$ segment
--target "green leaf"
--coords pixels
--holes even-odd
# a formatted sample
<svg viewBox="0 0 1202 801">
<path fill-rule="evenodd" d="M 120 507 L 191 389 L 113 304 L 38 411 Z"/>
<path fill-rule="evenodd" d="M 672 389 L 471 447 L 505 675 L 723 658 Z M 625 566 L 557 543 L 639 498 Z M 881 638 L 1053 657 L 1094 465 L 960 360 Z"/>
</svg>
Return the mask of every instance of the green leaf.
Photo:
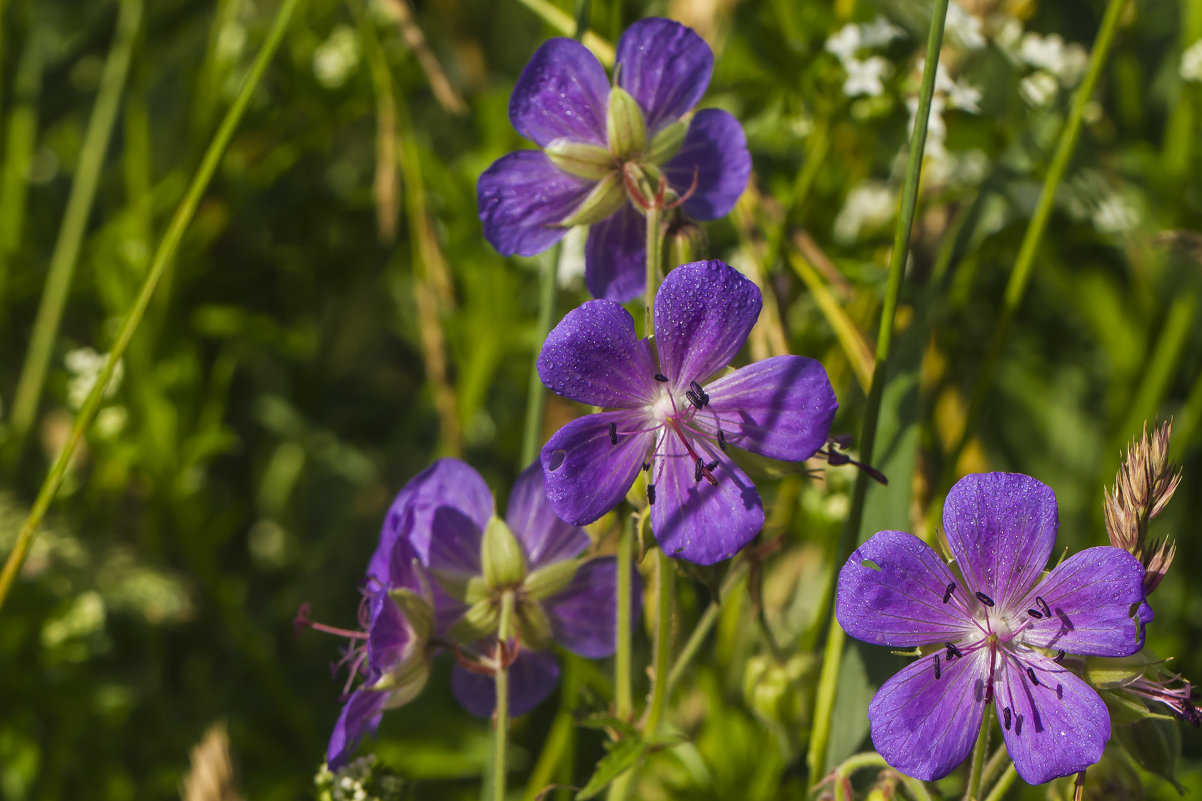
<svg viewBox="0 0 1202 801">
<path fill-rule="evenodd" d="M 588 782 L 574 797 L 579 801 L 596 797 L 617 777 L 632 767 L 646 755 L 650 749 L 650 745 L 641 739 L 631 738 L 624 738 L 612 744 L 607 754 L 599 761 L 595 770 Z"/>
</svg>

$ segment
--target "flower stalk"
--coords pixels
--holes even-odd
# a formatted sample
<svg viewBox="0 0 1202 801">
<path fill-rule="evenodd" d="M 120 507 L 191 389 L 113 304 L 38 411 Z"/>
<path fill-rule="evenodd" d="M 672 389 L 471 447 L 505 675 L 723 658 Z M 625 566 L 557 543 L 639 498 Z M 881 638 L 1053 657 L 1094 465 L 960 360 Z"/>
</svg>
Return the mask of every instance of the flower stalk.
<svg viewBox="0 0 1202 801">
<path fill-rule="evenodd" d="M 512 634 L 512 620 L 515 597 L 513 590 L 502 593 L 498 633 L 495 676 L 496 698 L 493 774 L 493 801 L 504 801 L 506 793 L 507 773 L 507 750 L 509 715 L 509 668 L 507 655 Z"/>
</svg>

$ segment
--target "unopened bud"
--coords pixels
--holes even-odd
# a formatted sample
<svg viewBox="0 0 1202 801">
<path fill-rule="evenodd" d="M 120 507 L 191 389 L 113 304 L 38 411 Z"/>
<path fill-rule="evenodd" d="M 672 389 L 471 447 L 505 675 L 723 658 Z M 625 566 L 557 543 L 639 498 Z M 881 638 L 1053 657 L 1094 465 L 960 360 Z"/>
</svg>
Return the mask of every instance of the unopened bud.
<svg viewBox="0 0 1202 801">
<path fill-rule="evenodd" d="M 544 148 L 544 152 L 554 165 L 567 173 L 591 180 L 598 180 L 615 171 L 617 166 L 613 155 L 604 147 L 577 142 L 563 137 L 552 141 Z"/>
<path fill-rule="evenodd" d="M 680 151 L 689 127 L 689 119 L 682 118 L 658 131 L 654 136 L 643 160 L 654 165 L 662 165 L 673 157 Z"/>
<path fill-rule="evenodd" d="M 622 88 L 616 86 L 611 89 L 608 104 L 606 122 L 609 149 L 613 156 L 620 161 L 625 161 L 642 152 L 646 144 L 646 123 L 641 109 L 636 99 Z"/>
<path fill-rule="evenodd" d="M 590 225 L 604 220 L 622 208 L 626 201 L 626 191 L 621 171 L 614 171 L 601 178 L 580 204 L 569 217 L 558 224 L 563 227 L 569 227 L 577 225 Z"/>
<path fill-rule="evenodd" d="M 484 580 L 488 587 L 495 590 L 519 587 L 526 576 L 527 564 L 521 545 L 503 520 L 494 516 L 489 521 L 485 528 L 482 539 L 481 556 Z"/>
<path fill-rule="evenodd" d="M 690 221 L 682 220 L 670 227 L 667 239 L 669 251 L 668 256 L 668 265 L 680 265 L 697 261 L 706 250 L 706 236 L 700 227 Z"/>
<path fill-rule="evenodd" d="M 571 559 L 566 559 L 543 566 L 531 572 L 526 578 L 522 585 L 523 594 L 528 598 L 535 600 L 540 600 L 554 596 L 566 589 L 574 578 L 581 564 L 581 560 Z"/>
<path fill-rule="evenodd" d="M 816 664 L 813 658 L 807 655 L 792 656 L 783 665 L 764 655 L 759 655 L 748 660 L 743 681 L 744 696 L 749 706 L 764 719 L 790 730 L 808 726 L 810 715 L 809 696 L 816 677 Z"/>
</svg>

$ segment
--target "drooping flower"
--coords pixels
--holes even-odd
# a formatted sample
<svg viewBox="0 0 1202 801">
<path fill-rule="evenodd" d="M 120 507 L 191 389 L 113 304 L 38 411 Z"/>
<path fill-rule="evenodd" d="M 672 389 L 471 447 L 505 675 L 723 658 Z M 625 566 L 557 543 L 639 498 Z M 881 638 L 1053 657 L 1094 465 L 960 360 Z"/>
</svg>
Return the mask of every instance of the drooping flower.
<svg viewBox="0 0 1202 801">
<path fill-rule="evenodd" d="M 549 504 L 561 518 L 579 526 L 595 520 L 614 508 L 632 486 L 641 470 L 646 470 L 653 532 L 665 553 L 705 565 L 731 557 L 758 533 L 764 521 L 761 500 L 751 481 L 726 452 L 732 446 L 780 460 L 805 461 L 825 443 L 837 403 L 824 368 L 814 360 L 798 356 L 778 356 L 720 375 L 742 346 L 760 312 L 762 301 L 756 285 L 720 260 L 685 264 L 670 272 L 657 292 L 654 309 L 654 342 L 636 337 L 633 318 L 617 302 L 593 300 L 568 313 L 547 337 L 537 364 L 543 383 L 559 395 L 608 410 L 574 420 L 554 434 L 541 451 Z"/>
<path fill-rule="evenodd" d="M 510 100 L 510 118 L 517 131 L 543 148 L 510 153 L 497 161 L 478 179 L 479 213 L 487 240 L 503 255 L 534 255 L 553 245 L 573 225 L 591 225 L 586 248 L 586 285 L 595 297 L 626 301 L 644 292 L 645 224 L 637 205 L 655 193 L 661 178 L 686 215 L 699 220 L 715 219 L 728 213 L 746 186 L 751 164 L 742 128 L 732 114 L 714 108 L 692 112 L 708 85 L 714 58 L 709 46 L 693 30 L 668 19 L 652 18 L 636 22 L 625 31 L 617 44 L 614 87 L 594 55 L 576 40 L 556 37 L 542 45 L 520 75 Z"/>
<path fill-rule="evenodd" d="M 396 547 L 391 543 L 407 542 L 431 577 L 437 636 L 458 643 L 459 659 L 451 679 L 455 697 L 469 712 L 487 718 L 495 708 L 495 686 L 490 665 L 504 657 L 510 672 L 510 713 L 521 716 L 550 695 L 558 678 L 558 662 L 548 649 L 553 642 L 590 659 L 611 656 L 615 643 L 615 611 L 616 563 L 613 557 L 581 559 L 591 542 L 586 532 L 559 519 L 546 503 L 541 468 L 535 463 L 522 472 L 514 485 L 505 522 L 495 516 L 492 496 L 478 472 L 460 460 L 442 459 L 408 482 L 390 509 L 370 570 L 380 571 L 384 553 Z M 497 654 L 496 642 L 502 596 L 511 593 L 516 631 L 516 653 Z"/>
<path fill-rule="evenodd" d="M 877 750 L 892 767 L 917 779 L 934 780 L 948 774 L 969 755 L 988 707 L 994 704 L 1007 748 L 1020 777 L 1032 785 L 1075 773 L 1097 762 L 1111 733 L 1109 713 L 1098 693 L 1070 670 L 1080 661 L 1066 655 L 1126 656 L 1143 647 L 1143 624 L 1152 618 L 1144 599 L 1143 568 L 1131 554 L 1110 546 L 1090 548 L 1073 556 L 1041 575 L 1053 548 L 1058 522 L 1056 502 L 1050 487 L 1020 474 L 992 473 L 966 476 L 953 487 L 945 502 L 943 523 L 954 564 L 946 565 L 933 549 L 909 533 L 883 530 L 854 551 L 839 575 L 836 605 L 837 620 L 849 635 L 873 644 L 919 648 L 925 654 L 883 684 L 869 706 L 870 731 Z"/>
</svg>

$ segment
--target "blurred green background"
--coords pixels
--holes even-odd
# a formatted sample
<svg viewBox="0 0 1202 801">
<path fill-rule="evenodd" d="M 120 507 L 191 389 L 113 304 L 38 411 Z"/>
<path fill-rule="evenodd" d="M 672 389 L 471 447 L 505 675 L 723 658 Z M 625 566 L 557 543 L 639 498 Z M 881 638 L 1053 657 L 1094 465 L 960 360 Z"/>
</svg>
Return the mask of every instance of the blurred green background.
<svg viewBox="0 0 1202 801">
<path fill-rule="evenodd" d="M 188 752 L 214 723 L 226 725 L 243 798 L 310 797 L 344 678 L 329 675 L 341 644 L 319 633 L 293 634 L 293 616 L 303 601 L 326 623 L 354 626 L 360 577 L 393 493 L 437 456 L 458 455 L 482 471 L 503 503 L 517 470 L 537 315 L 539 269 L 559 262 L 557 317 L 584 298 L 579 237 L 537 259 L 503 259 L 484 242 L 476 216 L 475 179 L 496 158 L 525 144 L 507 121 L 507 97 L 526 60 L 546 37 L 570 31 L 579 8 L 502 0 L 304 0 L 262 81 L 0 616 L 0 798 L 172 798 L 189 770 Z M 1202 555 L 1195 533 L 1202 511 L 1202 44 L 1202 6 L 1192 0 L 1128 4 L 1024 296 L 993 373 L 978 387 L 1006 284 L 1103 11 L 1100 1 L 968 0 L 950 16 L 940 84 L 876 459 L 891 485 L 869 491 L 865 526 L 935 534 L 942 495 L 960 473 L 989 469 L 1030 473 L 1054 487 L 1060 504 L 1062 546 L 1105 544 L 1101 493 L 1143 422 L 1173 416 L 1183 484 L 1152 532 L 1178 536 L 1177 562 L 1151 600 L 1157 614 L 1147 642 L 1186 676 L 1202 677 L 1202 597 L 1193 583 Z M 272 0 L 7 0 L 0 5 L 0 551 L 7 553 L 208 143 L 279 8 Z M 859 433 L 911 114 L 930 9 L 926 2 L 679 0 L 651 3 L 596 0 L 583 8 L 592 31 L 611 44 L 632 20 L 660 13 L 693 25 L 717 52 L 706 105 L 726 107 L 744 122 L 754 163 L 753 183 L 732 217 L 707 225 L 709 251 L 753 275 L 769 299 L 749 354 L 803 353 L 826 363 L 842 405 L 835 432 Z M 759 480 L 784 546 L 762 566 L 763 605 L 788 664 L 778 665 L 753 625 L 747 593 L 735 591 L 672 703 L 670 718 L 689 741 L 651 758 L 638 798 L 761 799 L 804 797 L 807 714 L 825 617 L 816 617 L 850 495 L 850 467 L 818 479 Z M 490 728 L 454 705 L 444 656 L 420 700 L 387 716 L 373 750 L 415 798 L 475 798 L 489 752 Z M 570 710 L 604 707 L 609 668 L 568 658 L 563 694 L 516 725 L 513 797 L 532 797 L 542 784 L 525 785 L 542 754 L 542 779 L 583 785 L 602 749 L 600 732 L 572 729 Z M 860 748 L 869 688 L 904 663 L 883 649 L 856 649 L 845 667 L 831 759 Z M 62 319 L 45 354 L 48 370 L 23 413 L 17 400 L 52 259 L 73 266 Z M 679 647 L 710 597 L 703 581 L 680 581 Z M 1202 739 L 1184 726 L 1180 782 L 1202 789 Z M 95 194 L 63 225 L 70 194 L 90 158 L 98 164 Z M 839 56 L 839 32 L 882 16 L 895 30 L 878 43 L 861 27 L 852 51 Z M 113 105 L 110 142 L 87 126 L 105 93 Z M 547 432 L 581 411 L 552 398 Z M 1177 797 L 1167 782 L 1145 776 L 1150 797 Z M 638 634 L 635 666 L 647 664 L 648 638 Z M 549 730 L 570 747 L 546 756 Z M 986 400 L 978 420 L 967 417 L 974 393 Z M 854 69 L 880 81 L 848 85 Z"/>
</svg>

